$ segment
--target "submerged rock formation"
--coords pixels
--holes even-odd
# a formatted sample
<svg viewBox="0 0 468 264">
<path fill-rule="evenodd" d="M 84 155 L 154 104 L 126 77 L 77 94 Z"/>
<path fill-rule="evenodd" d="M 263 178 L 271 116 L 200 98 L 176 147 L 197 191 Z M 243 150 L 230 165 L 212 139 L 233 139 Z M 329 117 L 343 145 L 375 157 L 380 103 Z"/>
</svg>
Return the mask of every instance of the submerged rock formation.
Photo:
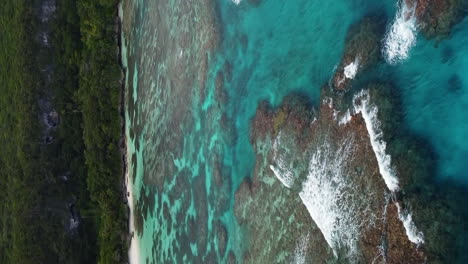
<svg viewBox="0 0 468 264">
<path fill-rule="evenodd" d="M 459 22 L 466 14 L 466 8 L 468 8 L 468 1 L 464 0 L 405 0 L 407 5 L 415 9 L 415 13 L 420 24 L 422 33 L 428 38 L 436 38 L 438 39 L 446 37 L 450 34 L 452 27 Z"/>
<path fill-rule="evenodd" d="M 381 18 L 375 17 L 366 17 L 358 23 L 350 28 L 346 38 L 346 43 L 344 53 L 340 63 L 337 68 L 331 82 L 335 89 L 339 91 L 344 91 L 350 88 L 350 84 L 356 75 L 375 64 L 378 60 L 380 56 L 380 42 L 384 33 L 384 23 L 381 23 Z"/>
<path fill-rule="evenodd" d="M 397 177 L 385 151 L 385 144 L 382 140 L 377 108 L 373 105 L 380 92 L 389 88 L 382 85 L 372 85 L 353 96 L 351 102 L 340 95 L 333 97 L 324 96 L 317 111 L 299 96 L 288 96 L 277 110 L 273 110 L 265 103 L 260 104 L 252 124 L 252 142 L 258 155 L 255 173 L 252 182 L 243 182 L 236 195 L 236 215 L 240 222 L 258 231 L 254 239 L 254 245 L 267 238 L 257 235 L 266 232 L 281 232 L 278 236 L 268 233 L 268 236 L 281 238 L 281 245 L 294 245 L 293 241 L 308 233 L 307 245 L 303 251 L 307 259 L 335 259 L 339 262 L 368 263 L 375 261 L 379 263 L 423 263 L 428 259 L 424 249 L 424 236 L 416 227 L 409 210 L 402 207 L 405 203 L 398 193 L 399 187 Z M 249 260 L 260 261 L 266 260 L 262 250 L 253 248 L 248 255 Z M 285 255 L 292 257 L 294 250 L 290 248 Z M 266 221 L 269 225 L 255 225 L 257 221 L 261 223 Z"/>
</svg>

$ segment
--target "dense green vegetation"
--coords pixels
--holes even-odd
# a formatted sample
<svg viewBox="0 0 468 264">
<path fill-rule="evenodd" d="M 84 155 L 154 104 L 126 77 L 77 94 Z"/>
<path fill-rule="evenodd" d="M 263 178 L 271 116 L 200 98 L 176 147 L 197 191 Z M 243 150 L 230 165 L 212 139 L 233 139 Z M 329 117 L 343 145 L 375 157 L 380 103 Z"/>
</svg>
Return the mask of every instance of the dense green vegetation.
<svg viewBox="0 0 468 264">
<path fill-rule="evenodd" d="M 37 15 L 42 0 L 5 0 L 0 7 L 0 187 L 4 191 L 0 197 L 0 263 L 115 263 L 124 262 L 126 255 L 126 225 L 125 208 L 122 202 L 122 166 L 118 143 L 120 138 L 119 96 L 121 74 L 116 53 L 117 47 L 115 21 L 118 0 L 68 0 L 58 1 L 57 12 L 51 27 L 51 49 L 40 49 L 37 39 L 40 24 Z M 40 101 L 50 97 L 51 103 L 60 116 L 60 123 L 52 133 L 53 140 L 49 145 L 44 142 L 45 126 L 42 121 Z M 80 224 L 77 230 L 70 230 L 70 219 L 75 209 L 80 214 Z M 53 80 L 48 82 L 43 70 L 52 64 Z"/>
<path fill-rule="evenodd" d="M 117 59 L 118 55 L 115 18 L 117 9 L 117 0 L 80 0 L 77 5 L 81 21 L 80 26 L 83 46 L 82 55 L 82 61 L 80 65 L 80 87 L 78 95 L 83 113 L 83 135 L 86 148 L 85 154 L 88 171 L 87 181 L 92 200 L 99 205 L 100 213 L 99 236 L 99 257 L 100 263 L 115 263 L 123 257 L 126 257 L 126 246 L 122 237 L 122 233 L 115 230 L 126 230 L 125 215 L 125 208 L 122 203 L 121 183 L 122 179 L 122 164 L 118 143 L 121 133 L 121 124 L 119 112 L 121 81 L 121 70 Z"/>
<path fill-rule="evenodd" d="M 26 59 L 32 56 L 32 48 L 27 36 L 34 28 L 24 26 L 20 28 L 16 25 L 32 25 L 30 12 L 22 1 L 5 1 L 0 9 L 0 119 L 0 169 L 0 188 L 5 191 L 0 197 L 1 217 L 0 263 L 8 263 L 9 259 L 22 260 L 35 258 L 39 260 L 45 260 L 46 251 L 42 249 L 40 241 L 44 239 L 38 222 L 34 220 L 40 208 L 40 188 L 45 175 L 35 173 L 41 168 L 37 162 L 29 162 L 34 159 L 40 159 L 37 134 L 32 131 L 38 130 L 38 123 L 34 114 L 36 110 L 35 95 L 39 90 L 37 83 L 37 75 L 31 74 L 31 69 L 35 67 L 34 63 Z M 20 263 L 33 263 L 29 261 L 21 261 Z"/>
</svg>

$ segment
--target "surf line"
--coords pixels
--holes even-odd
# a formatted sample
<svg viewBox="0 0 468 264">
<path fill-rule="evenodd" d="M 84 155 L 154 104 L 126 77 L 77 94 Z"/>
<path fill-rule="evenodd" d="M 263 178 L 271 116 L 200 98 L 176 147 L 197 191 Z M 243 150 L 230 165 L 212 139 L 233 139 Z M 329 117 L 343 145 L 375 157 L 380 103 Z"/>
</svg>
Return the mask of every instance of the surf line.
<svg viewBox="0 0 468 264">
<path fill-rule="evenodd" d="M 379 171 L 392 195 L 399 190 L 399 182 L 395 171 L 391 164 L 391 156 L 386 153 L 386 143 L 383 139 L 383 132 L 380 127 L 380 122 L 378 119 L 378 108 L 370 103 L 370 96 L 368 90 L 363 90 L 354 96 L 353 103 L 355 113 L 361 113 L 366 125 L 367 130 L 369 134 L 371 145 L 378 162 Z M 399 203 L 395 201 L 398 211 L 398 216 L 404 227 L 408 238 L 414 244 L 419 245 L 424 243 L 424 234 L 418 230 L 412 219 L 412 215 L 408 210 L 402 209 Z"/>
<path fill-rule="evenodd" d="M 350 255 L 355 254 L 357 240 L 345 239 L 351 237 L 357 237 L 359 233 L 358 229 L 349 227 L 359 227 L 360 224 L 352 212 L 343 212 L 336 206 L 342 194 L 337 188 L 343 184 L 342 179 L 347 158 L 352 152 L 351 146 L 354 142 L 341 142 L 340 147 L 350 147 L 335 151 L 331 150 L 328 144 L 323 145 L 313 155 L 309 165 L 308 176 L 303 185 L 299 194 L 309 213 L 316 223 L 335 254 L 339 244 L 344 243 L 351 249 Z M 378 118 L 378 109 L 376 105 L 371 103 L 370 95 L 368 90 L 362 90 L 353 97 L 353 108 L 347 110 L 342 118 L 337 119 L 338 111 L 334 112 L 334 120 L 343 125 L 350 121 L 352 116 L 360 113 L 364 121 L 372 149 L 377 160 L 379 172 L 390 193 L 390 197 L 395 197 L 395 193 L 399 191 L 399 181 L 395 170 L 392 165 L 392 157 L 386 153 L 386 143 L 383 138 L 383 132 L 381 128 L 381 122 Z M 295 185 L 296 175 L 291 169 L 293 162 L 287 158 L 288 154 L 281 150 L 283 136 L 280 131 L 273 144 L 273 152 L 275 163 L 270 165 L 271 170 L 284 186 L 291 189 Z M 424 243 L 424 234 L 417 229 L 409 210 L 403 208 L 398 202 L 394 201 L 398 211 L 398 218 L 402 223 L 408 238 L 412 243 L 419 245 Z M 333 109 L 333 99 L 325 98 L 322 103 Z M 346 229 L 330 219 L 343 219 L 339 222 L 346 223 Z M 333 178 L 334 186 L 329 186 L 329 176 Z M 328 168 L 334 168 L 331 172 Z"/>
</svg>

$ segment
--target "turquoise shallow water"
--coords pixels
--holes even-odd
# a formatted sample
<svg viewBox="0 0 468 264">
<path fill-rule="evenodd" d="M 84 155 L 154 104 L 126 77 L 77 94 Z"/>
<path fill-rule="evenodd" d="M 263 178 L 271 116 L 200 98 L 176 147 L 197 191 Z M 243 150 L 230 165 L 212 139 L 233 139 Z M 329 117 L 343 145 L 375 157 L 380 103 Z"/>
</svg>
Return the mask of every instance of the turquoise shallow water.
<svg viewBox="0 0 468 264">
<path fill-rule="evenodd" d="M 267 100 L 277 106 L 290 92 L 300 92 L 317 104 L 321 87 L 328 82 L 341 58 L 348 28 L 364 16 L 377 14 L 389 24 L 393 19 L 395 12 L 395 1 L 346 0 L 334 1 L 294 1 L 264 0 L 255 5 L 245 0 L 238 5 L 226 0 L 216 1 L 219 44 L 208 54 L 206 70 L 191 78 L 192 72 L 203 67 L 204 55 L 198 55 L 203 48 L 196 31 L 199 27 L 189 25 L 201 23 L 204 10 L 202 5 L 183 4 L 179 1 L 136 1 L 130 1 L 125 13 L 130 14 L 131 26 L 127 31 L 128 59 L 127 91 L 128 109 L 128 141 L 131 160 L 130 168 L 140 221 L 143 227 L 141 233 L 137 234 L 142 258 L 150 263 L 161 263 L 174 259 L 186 262 L 226 262 L 230 251 L 239 259 L 243 254 L 246 235 L 233 215 L 234 194 L 241 181 L 253 174 L 255 158 L 249 139 L 250 123 L 260 100 Z M 406 122 L 412 132 L 430 142 L 437 159 L 437 180 L 451 179 L 460 184 L 468 183 L 466 156 L 468 152 L 468 125 L 465 112 L 468 102 L 468 19 L 454 28 L 453 35 L 436 46 L 434 41 L 428 41 L 420 36 L 408 59 L 396 65 L 380 65 L 375 76 L 393 83 L 401 91 Z M 226 249 L 223 253 L 212 249 L 220 247 L 219 222 L 227 230 Z M 221 89 L 216 88 L 219 71 L 224 75 Z M 219 169 L 227 179 L 218 184 L 216 176 Z M 206 76 L 206 83 L 198 82 Z"/>
</svg>

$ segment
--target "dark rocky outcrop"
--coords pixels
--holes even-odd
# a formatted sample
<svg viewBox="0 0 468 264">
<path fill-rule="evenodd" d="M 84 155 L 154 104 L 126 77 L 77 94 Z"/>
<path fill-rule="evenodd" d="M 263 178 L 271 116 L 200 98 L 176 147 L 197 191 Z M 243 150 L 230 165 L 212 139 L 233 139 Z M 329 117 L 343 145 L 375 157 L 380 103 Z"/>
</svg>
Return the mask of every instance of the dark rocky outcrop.
<svg viewBox="0 0 468 264">
<path fill-rule="evenodd" d="M 421 26 L 422 33 L 428 38 L 434 38 L 439 40 L 449 36 L 453 26 L 460 22 L 467 13 L 468 1 L 464 0 L 404 0 L 409 7 L 415 6 L 416 14 L 418 21 Z"/>
<path fill-rule="evenodd" d="M 401 0 L 397 2 L 398 14 L 396 20 L 403 26 L 401 23 L 411 22 L 412 26 L 411 30 L 418 30 L 428 39 L 434 39 L 438 42 L 445 38 L 449 37 L 452 30 L 455 25 L 462 21 L 464 17 L 468 14 L 468 0 Z"/>
<path fill-rule="evenodd" d="M 382 16 L 373 16 L 371 17 L 366 17 L 349 29 L 346 39 L 344 54 L 339 64 L 331 81 L 332 86 L 339 91 L 344 91 L 350 88 L 350 85 L 353 79 L 360 73 L 373 66 L 380 59 L 380 43 L 384 33 L 385 27 L 385 22 Z"/>
</svg>

